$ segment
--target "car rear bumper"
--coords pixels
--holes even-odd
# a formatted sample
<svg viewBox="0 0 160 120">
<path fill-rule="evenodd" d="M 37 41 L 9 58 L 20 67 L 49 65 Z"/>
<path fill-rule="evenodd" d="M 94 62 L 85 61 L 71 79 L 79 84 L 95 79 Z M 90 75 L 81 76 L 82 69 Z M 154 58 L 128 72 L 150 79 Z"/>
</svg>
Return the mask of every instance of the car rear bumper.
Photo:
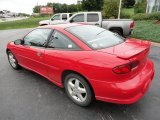
<svg viewBox="0 0 160 120">
<path fill-rule="evenodd" d="M 145 66 L 139 74 L 133 78 L 129 80 L 124 82 L 112 83 L 104 82 L 95 80 L 91 80 L 91 84 L 95 93 L 95 96 L 97 100 L 99 100 L 107 102 L 122 104 L 130 104 L 134 103 L 144 96 L 144 95 L 148 89 L 151 83 L 154 76 L 154 66 L 151 60 L 148 60 L 146 65 Z"/>
</svg>

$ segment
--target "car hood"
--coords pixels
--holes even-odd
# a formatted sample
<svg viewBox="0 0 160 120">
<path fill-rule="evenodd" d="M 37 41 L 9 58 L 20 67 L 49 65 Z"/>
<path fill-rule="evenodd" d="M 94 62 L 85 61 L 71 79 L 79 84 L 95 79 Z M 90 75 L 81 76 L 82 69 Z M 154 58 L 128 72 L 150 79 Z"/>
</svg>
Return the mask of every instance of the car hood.
<svg viewBox="0 0 160 120">
<path fill-rule="evenodd" d="M 43 24 L 49 24 L 50 20 L 45 20 L 38 22 L 41 24 L 45 23 Z"/>
<path fill-rule="evenodd" d="M 58 21 L 54 21 L 50 23 L 51 25 L 60 24 L 66 24 L 66 21 L 56 20 Z"/>
<path fill-rule="evenodd" d="M 147 50 L 148 53 L 151 43 L 149 41 L 145 41 L 134 39 L 129 39 L 124 42 L 120 44 L 109 48 L 98 50 L 98 52 L 108 53 L 114 55 L 115 55 L 120 58 L 125 59 L 129 59 Z"/>
</svg>

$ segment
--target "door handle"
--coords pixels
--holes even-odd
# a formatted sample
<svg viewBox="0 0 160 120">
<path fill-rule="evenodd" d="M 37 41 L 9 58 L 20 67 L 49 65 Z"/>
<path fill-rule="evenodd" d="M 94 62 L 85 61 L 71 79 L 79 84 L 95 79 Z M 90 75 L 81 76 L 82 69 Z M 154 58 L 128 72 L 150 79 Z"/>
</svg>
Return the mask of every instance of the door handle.
<svg viewBox="0 0 160 120">
<path fill-rule="evenodd" d="M 39 57 L 43 54 L 41 52 L 37 52 L 37 56 L 39 56 Z"/>
</svg>

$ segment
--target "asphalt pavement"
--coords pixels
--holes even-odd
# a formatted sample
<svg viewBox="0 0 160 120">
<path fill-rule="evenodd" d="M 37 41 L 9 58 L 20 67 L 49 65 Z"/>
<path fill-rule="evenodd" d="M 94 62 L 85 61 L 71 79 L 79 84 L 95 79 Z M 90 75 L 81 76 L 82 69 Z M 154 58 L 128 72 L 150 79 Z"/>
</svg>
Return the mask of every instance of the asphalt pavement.
<svg viewBox="0 0 160 120">
<path fill-rule="evenodd" d="M 22 69 L 18 71 L 13 70 L 10 66 L 8 62 L 5 50 L 6 50 L 6 46 L 9 41 L 12 41 L 22 37 L 24 35 L 32 29 L 20 29 L 18 30 L 3 30 L 5 31 L 0 30 L 0 120 L 160 120 L 160 79 L 159 81 L 160 75 L 160 48 L 158 47 L 152 46 L 151 51 L 149 57 L 153 60 L 155 67 L 155 76 L 150 88 L 146 94 L 141 100 L 134 104 L 130 105 L 120 105 L 98 101 L 94 101 L 90 106 L 85 108 L 77 106 L 71 101 L 67 97 L 63 89 L 61 89 L 46 79 L 37 74 L 32 72 L 25 69 Z"/>
</svg>

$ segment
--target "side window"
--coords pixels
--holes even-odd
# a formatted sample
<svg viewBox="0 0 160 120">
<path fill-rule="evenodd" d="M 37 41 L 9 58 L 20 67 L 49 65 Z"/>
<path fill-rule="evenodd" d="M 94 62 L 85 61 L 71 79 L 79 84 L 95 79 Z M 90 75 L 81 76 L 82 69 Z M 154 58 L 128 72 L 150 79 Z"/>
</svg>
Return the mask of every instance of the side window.
<svg viewBox="0 0 160 120">
<path fill-rule="evenodd" d="M 24 37 L 24 45 L 32 46 L 43 47 L 46 43 L 49 36 L 51 32 L 51 29 L 36 29 L 34 30 L 28 34 L 28 35 Z"/>
<path fill-rule="evenodd" d="M 52 36 L 49 43 L 48 44 L 48 48 L 63 49 L 73 49 L 76 50 L 74 49 L 79 50 L 80 48 L 78 46 L 67 37 L 61 33 L 57 31 L 55 31 Z"/>
<path fill-rule="evenodd" d="M 99 17 L 98 14 L 87 14 L 87 22 L 98 22 L 99 21 Z"/>
<path fill-rule="evenodd" d="M 62 14 L 62 20 L 67 20 L 67 14 Z"/>
<path fill-rule="evenodd" d="M 74 17 L 73 18 L 71 21 L 72 22 L 84 22 L 84 14 L 81 14 L 77 15 Z"/>
<path fill-rule="evenodd" d="M 60 15 L 56 15 L 51 19 L 54 20 L 60 20 Z"/>
</svg>

